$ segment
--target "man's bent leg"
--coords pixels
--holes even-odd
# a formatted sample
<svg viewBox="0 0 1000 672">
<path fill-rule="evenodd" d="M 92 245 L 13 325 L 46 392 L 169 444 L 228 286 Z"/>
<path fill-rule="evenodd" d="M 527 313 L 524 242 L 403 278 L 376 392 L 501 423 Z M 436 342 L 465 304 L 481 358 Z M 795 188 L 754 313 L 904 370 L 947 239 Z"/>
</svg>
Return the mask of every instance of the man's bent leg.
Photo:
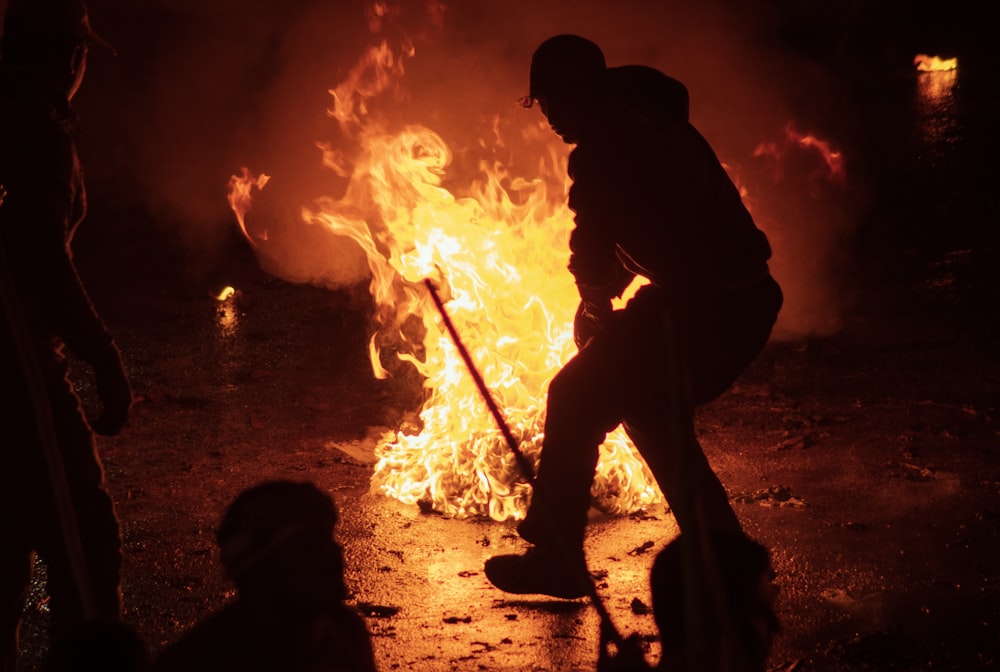
<svg viewBox="0 0 1000 672">
<path fill-rule="evenodd" d="M 532 495 L 532 502 L 525 518 L 518 527 L 519 534 L 534 545 L 548 545 L 557 539 L 574 552 L 582 552 L 584 531 L 591 499 L 590 492 L 599 453 L 599 447 L 608 432 L 618 424 L 618 418 L 605 420 L 601 415 L 608 410 L 598 408 L 601 404 L 594 402 L 594 395 L 583 387 L 588 373 L 586 358 L 581 357 L 570 362 L 550 384 L 546 414 L 544 442 Z"/>
<path fill-rule="evenodd" d="M 590 494 L 600 446 L 607 433 L 619 424 L 622 410 L 619 402 L 623 395 L 608 394 L 609 390 L 618 390 L 623 372 L 627 370 L 619 360 L 618 353 L 628 350 L 611 331 L 596 338 L 558 373 L 549 386 L 546 414 L 544 442 L 530 506 L 525 518 L 518 527 L 519 534 L 535 546 L 524 556 L 498 556 L 487 561 L 486 573 L 491 582 L 509 593 L 540 593 L 565 598 L 582 597 L 589 589 L 583 550 L 583 538 L 591 499 Z"/>
</svg>

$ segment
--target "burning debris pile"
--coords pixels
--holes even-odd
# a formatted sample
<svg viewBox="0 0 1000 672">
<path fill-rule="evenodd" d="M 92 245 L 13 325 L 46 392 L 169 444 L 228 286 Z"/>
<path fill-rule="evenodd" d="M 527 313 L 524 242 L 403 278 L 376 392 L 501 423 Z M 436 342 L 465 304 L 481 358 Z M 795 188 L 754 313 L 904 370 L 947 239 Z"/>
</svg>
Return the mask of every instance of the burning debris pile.
<svg viewBox="0 0 1000 672">
<path fill-rule="evenodd" d="M 354 242 L 365 258 L 377 326 L 369 344 L 374 376 L 386 378 L 400 361 L 415 367 L 424 379 L 425 397 L 417 426 L 400 428 L 383 436 L 376 448 L 377 461 L 371 483 L 373 491 L 457 517 L 488 516 L 496 520 L 520 519 L 526 510 L 531 490 L 438 315 L 423 280 L 431 279 L 440 287 L 452 320 L 528 461 L 536 464 L 541 444 L 547 384 L 574 352 L 572 321 L 578 298 L 566 266 L 572 217 L 565 205 L 566 148 L 544 131 L 537 117 L 520 114 L 504 130 L 537 147 L 542 176 L 529 179 L 517 177 L 497 158 L 481 159 L 476 176 L 463 187 L 445 186 L 454 154 L 440 134 L 418 123 L 391 123 L 374 104 L 400 84 L 412 46 L 395 50 L 382 40 L 366 53 L 332 93 L 331 115 L 354 152 L 328 144 L 322 145 L 324 166 L 347 183 L 341 197 L 323 196 L 301 211 L 300 231 L 318 230 Z M 654 480 L 621 429 L 606 440 L 592 491 L 596 506 L 609 513 L 628 513 L 662 500 Z M 245 171 L 230 181 L 230 202 L 244 233 L 262 258 L 272 253 L 273 242 L 265 223 L 248 227 L 247 214 L 254 192 L 266 187 L 269 177 Z M 332 257 L 325 262 L 333 266 L 342 262 Z"/>
</svg>

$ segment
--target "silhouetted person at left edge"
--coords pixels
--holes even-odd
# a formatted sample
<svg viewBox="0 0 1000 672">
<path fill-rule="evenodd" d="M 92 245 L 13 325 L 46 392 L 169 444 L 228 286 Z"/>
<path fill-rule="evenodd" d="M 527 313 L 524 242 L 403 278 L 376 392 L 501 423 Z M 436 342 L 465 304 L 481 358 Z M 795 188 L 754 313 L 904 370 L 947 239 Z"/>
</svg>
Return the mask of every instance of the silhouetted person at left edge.
<svg viewBox="0 0 1000 672">
<path fill-rule="evenodd" d="M 0 208 L 0 511 L 0 658 L 3 670 L 15 669 L 18 647 L 18 629 L 36 552 L 46 564 L 52 637 L 56 639 L 87 623 L 121 621 L 121 543 L 118 519 L 106 486 L 94 434 L 114 435 L 125 426 L 133 395 L 118 346 L 90 299 L 74 265 L 70 243 L 86 212 L 84 181 L 74 143 L 75 116 L 70 105 L 83 80 L 90 46 L 105 43 L 91 31 L 87 11 L 81 0 L 10 0 L 4 19 L 0 66 L 0 182 L 6 195 Z M 67 360 L 66 349 L 92 368 L 104 412 L 90 423 L 84 415 Z"/>
</svg>

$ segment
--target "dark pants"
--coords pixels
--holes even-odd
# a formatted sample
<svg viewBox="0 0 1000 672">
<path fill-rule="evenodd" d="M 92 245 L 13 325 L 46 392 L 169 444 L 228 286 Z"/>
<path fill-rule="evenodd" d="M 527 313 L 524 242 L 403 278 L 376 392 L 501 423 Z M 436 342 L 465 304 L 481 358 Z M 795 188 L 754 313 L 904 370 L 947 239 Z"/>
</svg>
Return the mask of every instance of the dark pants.
<svg viewBox="0 0 1000 672">
<path fill-rule="evenodd" d="M 591 487 L 601 445 L 607 434 L 622 423 L 656 479 L 682 530 L 698 524 L 715 529 L 741 530 L 725 491 L 703 453 L 694 432 L 694 409 L 724 393 L 766 345 L 782 302 L 780 287 L 768 276 L 748 287 L 681 308 L 669 305 L 659 288 L 644 287 L 631 302 L 554 377 L 548 391 L 544 438 L 531 506 L 518 529 L 521 536 L 535 545 L 561 543 L 573 554 L 582 550 Z"/>
<path fill-rule="evenodd" d="M 4 376 L 0 414 L 0 564 L 0 660 L 4 670 L 14 670 L 18 627 L 31 576 L 34 553 L 38 554 L 48 567 L 47 590 L 50 597 L 51 637 L 58 637 L 87 620 L 54 498 L 45 456 L 40 446 L 32 401 L 17 383 L 20 375 L 15 364 L 0 366 Z M 120 585 L 122 550 L 119 526 L 112 500 L 106 489 L 103 470 L 92 433 L 85 420 L 78 398 L 65 378 L 65 368 L 57 367 L 47 370 L 49 397 L 58 452 L 67 480 L 71 506 L 83 548 L 84 576 L 94 600 L 92 619 L 114 622 L 122 617 Z"/>
</svg>

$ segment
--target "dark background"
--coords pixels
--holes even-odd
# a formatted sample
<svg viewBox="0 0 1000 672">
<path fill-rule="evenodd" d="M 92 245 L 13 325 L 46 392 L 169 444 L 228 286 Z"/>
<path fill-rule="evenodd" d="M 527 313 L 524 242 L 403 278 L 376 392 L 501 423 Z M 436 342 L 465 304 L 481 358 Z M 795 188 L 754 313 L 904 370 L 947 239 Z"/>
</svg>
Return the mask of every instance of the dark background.
<svg viewBox="0 0 1000 672">
<path fill-rule="evenodd" d="M 522 122 L 539 114 L 513 105 L 524 92 L 531 51 L 543 38 L 558 32 L 578 32 L 602 44 L 610 65 L 637 62 L 655 65 L 686 83 L 691 93 L 692 119 L 747 191 L 754 213 L 776 247 L 774 269 L 786 290 L 786 306 L 778 331 L 789 338 L 834 333 L 877 273 L 908 272 L 911 264 L 953 250 L 995 248 L 997 207 L 991 169 L 996 151 L 996 58 L 983 8 L 970 1 L 939 7 L 929 2 L 619 2 L 440 2 L 425 0 L 395 3 L 374 31 L 364 2 L 235 2 L 91 2 L 93 24 L 120 52 L 115 58 L 95 51 L 78 107 L 83 121 L 80 143 L 89 177 L 93 215 L 78 244 L 111 250 L 128 240 L 154 245 L 153 255 L 167 254 L 172 271 L 196 277 L 210 275 L 231 255 L 235 228 L 225 197 L 228 178 L 242 167 L 272 175 L 272 198 L 290 212 L 322 195 L 339 196 L 345 184 L 321 166 L 316 141 L 345 142 L 326 112 L 330 93 L 369 46 L 383 39 L 394 49 L 412 45 L 398 90 L 377 100 L 392 129 L 419 122 L 440 133 L 457 154 L 449 178 L 461 186 L 494 117 Z M 913 57 L 919 53 L 961 58 L 953 96 L 930 108 L 920 101 Z M 793 147 L 784 132 L 788 128 L 823 139 L 842 155 L 846 179 L 815 182 L 818 155 Z M 337 288 L 363 281 L 364 269 L 346 262 L 330 261 L 331 286 Z M 512 170 L 532 178 L 534 154 L 513 152 L 506 158 Z M 766 144 L 786 150 L 785 166 L 777 167 L 755 152 Z M 272 272 L 299 280 L 294 262 Z"/>
</svg>

